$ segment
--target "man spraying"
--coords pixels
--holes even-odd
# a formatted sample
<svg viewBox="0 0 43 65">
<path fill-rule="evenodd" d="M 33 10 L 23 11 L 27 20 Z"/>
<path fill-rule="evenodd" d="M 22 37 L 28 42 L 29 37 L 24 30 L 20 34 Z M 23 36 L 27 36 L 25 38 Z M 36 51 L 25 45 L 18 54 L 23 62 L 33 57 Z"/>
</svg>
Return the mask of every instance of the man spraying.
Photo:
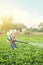
<svg viewBox="0 0 43 65">
<path fill-rule="evenodd" d="M 15 37 L 16 31 L 11 31 L 7 33 L 7 39 L 10 43 L 10 44 L 13 49 L 17 48 L 16 43 L 16 42 L 25 43 L 27 44 L 28 42 L 21 41 L 16 39 Z"/>
<path fill-rule="evenodd" d="M 11 32 L 7 32 L 7 39 L 10 43 L 10 44 L 13 49 L 16 48 L 17 48 L 15 41 L 16 40 L 15 37 L 16 32 L 14 31 L 9 31 Z"/>
</svg>

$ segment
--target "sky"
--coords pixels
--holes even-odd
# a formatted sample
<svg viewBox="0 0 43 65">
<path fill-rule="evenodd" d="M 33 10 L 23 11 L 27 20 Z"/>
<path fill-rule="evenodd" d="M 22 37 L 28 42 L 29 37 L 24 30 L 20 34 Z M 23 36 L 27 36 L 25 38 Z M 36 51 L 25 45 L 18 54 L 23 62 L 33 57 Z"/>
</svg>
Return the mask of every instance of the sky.
<svg viewBox="0 0 43 65">
<path fill-rule="evenodd" d="M 13 16 L 14 18 L 14 22 L 18 23 L 22 23 L 26 25 L 28 27 L 32 27 L 33 26 L 37 27 L 42 21 L 43 23 L 43 0 L 0 0 L 0 24 L 1 22 L 1 18 L 4 16 Z"/>
</svg>

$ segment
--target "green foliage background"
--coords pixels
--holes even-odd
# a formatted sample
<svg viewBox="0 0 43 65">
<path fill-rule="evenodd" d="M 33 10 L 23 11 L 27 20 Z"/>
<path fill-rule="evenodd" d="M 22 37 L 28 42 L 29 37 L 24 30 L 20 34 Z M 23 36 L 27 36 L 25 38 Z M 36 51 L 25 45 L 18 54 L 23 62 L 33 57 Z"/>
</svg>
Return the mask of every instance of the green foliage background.
<svg viewBox="0 0 43 65">
<path fill-rule="evenodd" d="M 8 41 L 7 43 L 6 36 L 0 36 L 0 65 L 43 65 L 43 48 L 38 48 L 33 46 L 29 44 L 21 43 L 16 43 L 17 47 L 17 49 L 13 50 L 13 48 L 12 50 Z M 39 36 L 41 37 L 37 37 L 31 36 L 33 37 L 29 37 L 25 36 L 27 37 L 21 36 L 22 37 L 18 36 L 16 37 L 20 40 L 21 40 L 29 42 L 34 42 L 43 43 L 43 37 Z"/>
</svg>

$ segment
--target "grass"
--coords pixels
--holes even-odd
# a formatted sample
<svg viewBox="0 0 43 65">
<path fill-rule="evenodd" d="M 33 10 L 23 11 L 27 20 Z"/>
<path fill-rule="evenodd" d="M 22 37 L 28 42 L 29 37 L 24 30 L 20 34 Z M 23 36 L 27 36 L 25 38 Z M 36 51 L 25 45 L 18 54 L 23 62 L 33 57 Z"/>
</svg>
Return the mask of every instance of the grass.
<svg viewBox="0 0 43 65">
<path fill-rule="evenodd" d="M 16 43 L 17 47 L 17 49 L 15 50 L 11 49 L 9 42 L 7 42 L 6 37 L 7 36 L 0 36 L 0 65 L 43 65 L 43 48 L 41 49 L 42 48 L 38 48 L 28 44 L 22 43 L 18 42 L 20 43 Z M 27 37 L 23 36 L 17 36 L 18 39 L 21 40 L 29 42 L 34 42 L 43 43 L 43 37 L 41 36 L 34 36 L 30 37 L 32 36 L 29 37 L 25 36 Z"/>
</svg>

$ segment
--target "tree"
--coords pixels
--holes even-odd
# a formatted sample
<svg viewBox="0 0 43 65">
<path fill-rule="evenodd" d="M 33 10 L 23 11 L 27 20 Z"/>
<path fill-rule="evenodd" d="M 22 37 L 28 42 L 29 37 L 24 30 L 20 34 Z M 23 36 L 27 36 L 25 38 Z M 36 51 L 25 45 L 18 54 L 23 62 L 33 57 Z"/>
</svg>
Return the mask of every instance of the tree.
<svg viewBox="0 0 43 65">
<path fill-rule="evenodd" d="M 25 35 L 29 35 L 31 32 L 32 31 L 28 28 L 26 28 L 24 32 Z"/>
<path fill-rule="evenodd" d="M 31 27 L 31 29 L 30 27 L 31 32 L 38 32 L 38 29 L 36 28 Z"/>
<path fill-rule="evenodd" d="M 43 22 L 42 22 L 37 26 L 41 29 L 43 28 Z"/>
<path fill-rule="evenodd" d="M 10 29 L 14 29 L 18 30 L 22 32 L 22 28 L 23 30 L 26 26 L 24 24 L 20 23 L 14 23 L 13 21 L 13 17 L 9 16 L 11 17 L 5 17 L 7 16 L 3 17 L 2 18 L 2 23 L 1 30 L 8 31 Z"/>
<path fill-rule="evenodd" d="M 43 22 L 42 22 L 38 25 L 39 31 L 43 31 Z"/>
<path fill-rule="evenodd" d="M 15 29 L 20 31 L 21 32 L 23 31 L 21 30 L 27 27 L 23 24 L 21 23 L 17 23 L 15 24 L 14 25 Z"/>
<path fill-rule="evenodd" d="M 1 30 L 8 31 L 9 29 L 13 29 L 14 28 L 13 19 L 12 17 L 8 17 L 4 16 L 6 17 L 2 17 L 2 23 Z"/>
</svg>

